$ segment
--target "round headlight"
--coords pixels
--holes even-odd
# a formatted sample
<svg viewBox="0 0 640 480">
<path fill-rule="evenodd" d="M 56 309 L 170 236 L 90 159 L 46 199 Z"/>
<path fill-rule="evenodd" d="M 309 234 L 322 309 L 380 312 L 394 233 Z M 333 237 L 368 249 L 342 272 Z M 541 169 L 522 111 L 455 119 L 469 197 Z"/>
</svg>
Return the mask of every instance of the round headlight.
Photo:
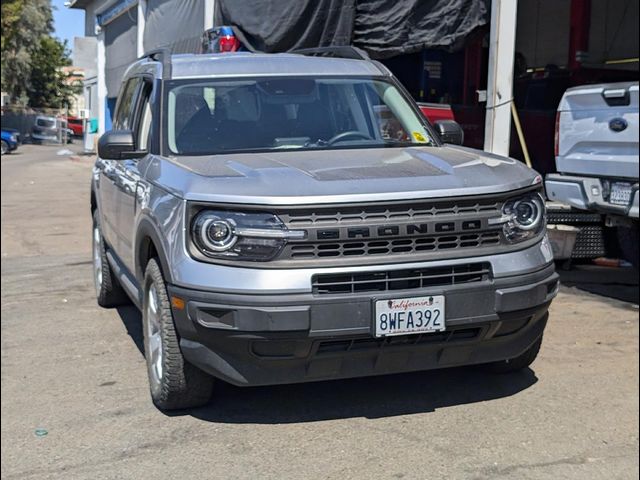
<svg viewBox="0 0 640 480">
<path fill-rule="evenodd" d="M 208 213 L 204 213 L 195 218 L 194 227 L 195 240 L 206 250 L 217 252 L 225 251 L 231 248 L 236 242 L 238 238 L 235 233 L 235 226 L 230 219 L 223 219 L 215 215 Z"/>
<path fill-rule="evenodd" d="M 523 230 L 532 230 L 539 226 L 541 220 L 543 215 L 543 207 L 539 199 L 532 197 L 516 201 L 513 206 L 513 220 L 517 227 Z"/>
</svg>

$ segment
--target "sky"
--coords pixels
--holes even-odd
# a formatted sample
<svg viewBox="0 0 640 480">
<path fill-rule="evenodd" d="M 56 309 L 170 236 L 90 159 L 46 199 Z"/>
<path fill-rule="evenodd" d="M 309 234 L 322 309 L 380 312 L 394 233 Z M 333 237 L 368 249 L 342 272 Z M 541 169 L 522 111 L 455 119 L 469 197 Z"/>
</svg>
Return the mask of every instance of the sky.
<svg viewBox="0 0 640 480">
<path fill-rule="evenodd" d="M 65 0 L 52 0 L 54 23 L 54 35 L 62 40 L 67 39 L 69 50 L 73 50 L 73 38 L 84 36 L 84 11 L 77 9 L 70 9 L 64 6 Z"/>
</svg>

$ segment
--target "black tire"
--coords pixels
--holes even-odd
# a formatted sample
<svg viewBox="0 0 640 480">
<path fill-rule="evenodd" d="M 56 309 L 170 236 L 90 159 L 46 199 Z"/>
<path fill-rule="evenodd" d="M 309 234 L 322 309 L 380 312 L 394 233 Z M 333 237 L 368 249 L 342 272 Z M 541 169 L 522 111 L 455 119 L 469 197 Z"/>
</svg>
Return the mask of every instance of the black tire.
<svg viewBox="0 0 640 480">
<path fill-rule="evenodd" d="M 98 211 L 95 209 L 93 216 L 92 243 L 94 282 L 96 293 L 97 303 L 102 307 L 109 308 L 129 304 L 130 300 L 113 273 L 109 263 L 107 259 L 105 246 L 101 231 Z"/>
<path fill-rule="evenodd" d="M 492 363 L 484 365 L 487 370 L 493 373 L 506 374 L 520 371 L 530 366 L 536 358 L 541 347 L 542 339 L 542 335 L 529 349 L 519 356 L 512 359 Z"/>
<path fill-rule="evenodd" d="M 8 153 L 9 153 L 9 146 L 7 142 L 3 140 L 1 140 L 1 154 L 4 155 Z"/>
<path fill-rule="evenodd" d="M 163 410 L 185 409 L 204 405 L 211 399 L 214 379 L 189 363 L 184 359 L 179 346 L 179 338 L 175 328 L 170 303 L 161 269 L 156 259 L 151 259 L 147 265 L 144 279 L 143 320 L 144 343 L 151 395 L 154 405 Z M 153 345 L 160 346 L 159 354 Z M 155 313 L 152 307 L 155 303 Z"/>
<path fill-rule="evenodd" d="M 618 241 L 623 258 L 632 264 L 637 270 L 639 267 L 640 256 L 639 235 L 639 226 L 637 223 L 631 227 L 617 227 L 617 233 Z"/>
</svg>

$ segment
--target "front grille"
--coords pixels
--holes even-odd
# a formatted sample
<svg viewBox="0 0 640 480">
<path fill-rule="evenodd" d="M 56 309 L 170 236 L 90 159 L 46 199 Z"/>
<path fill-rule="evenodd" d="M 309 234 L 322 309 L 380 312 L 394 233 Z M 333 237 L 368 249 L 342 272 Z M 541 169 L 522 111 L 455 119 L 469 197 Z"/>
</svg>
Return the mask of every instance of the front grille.
<svg viewBox="0 0 640 480">
<path fill-rule="evenodd" d="M 445 286 L 472 283 L 485 281 L 490 278 L 491 272 L 489 263 L 468 264 L 439 267 L 358 273 L 332 274 L 317 274 L 312 279 L 312 286 L 314 295 L 339 294 L 350 294 L 375 291 L 379 292 L 416 289 L 439 286 Z"/>
<path fill-rule="evenodd" d="M 511 246 L 502 234 L 502 226 L 490 223 L 490 219 L 499 218 L 502 214 L 502 206 L 507 194 L 497 196 L 426 200 L 337 206 L 320 206 L 293 208 L 274 212 L 290 230 L 305 230 L 306 234 L 304 240 L 290 241 L 284 246 L 275 261 L 299 265 L 312 264 L 335 264 L 337 260 L 352 265 L 366 264 L 372 258 L 381 263 L 389 263 L 399 261 L 426 260 L 436 257 L 446 250 L 449 258 L 458 258 L 471 255 L 491 254 L 498 248 Z"/>
<path fill-rule="evenodd" d="M 379 350 L 391 346 L 407 346 L 429 344 L 445 343 L 459 341 L 467 341 L 477 339 L 482 331 L 482 327 L 475 327 L 471 328 L 461 328 L 449 330 L 444 332 L 424 333 L 420 334 L 396 336 L 380 338 L 365 338 L 325 341 L 320 343 L 316 353 L 320 355 L 323 354 L 340 353 L 356 351 Z"/>
</svg>

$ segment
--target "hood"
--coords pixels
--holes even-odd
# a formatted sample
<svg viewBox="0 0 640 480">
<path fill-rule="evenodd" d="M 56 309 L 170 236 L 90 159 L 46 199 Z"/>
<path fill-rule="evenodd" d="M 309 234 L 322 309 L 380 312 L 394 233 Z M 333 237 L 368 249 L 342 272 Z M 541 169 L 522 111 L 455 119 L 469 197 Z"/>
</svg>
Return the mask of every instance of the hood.
<svg viewBox="0 0 640 480">
<path fill-rule="evenodd" d="M 517 160 L 463 147 L 446 145 L 442 147 L 426 147 L 265 152 L 191 157 L 149 157 L 146 166 L 140 165 L 147 179 L 185 199 L 205 202 L 286 205 L 360 202 L 490 194 L 518 189 L 542 182 L 539 175 Z"/>
</svg>

